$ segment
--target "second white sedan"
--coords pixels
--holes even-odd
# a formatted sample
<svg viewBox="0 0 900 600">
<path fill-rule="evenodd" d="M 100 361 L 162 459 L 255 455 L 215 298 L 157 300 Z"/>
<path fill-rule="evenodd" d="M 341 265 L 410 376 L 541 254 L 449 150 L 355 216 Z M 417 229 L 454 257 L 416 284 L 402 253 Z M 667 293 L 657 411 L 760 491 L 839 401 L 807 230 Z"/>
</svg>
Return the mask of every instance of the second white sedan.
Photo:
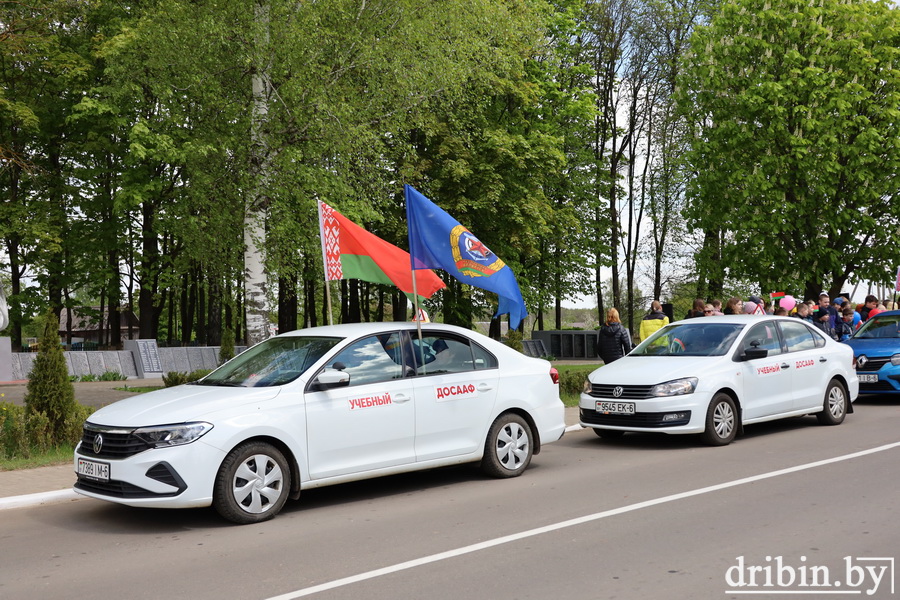
<svg viewBox="0 0 900 600">
<path fill-rule="evenodd" d="M 727 445 L 748 424 L 815 413 L 820 423 L 833 426 L 842 423 L 860 391 L 850 348 L 823 335 L 815 328 L 796 318 L 736 315 L 698 318 L 675 322 L 659 330 L 625 357 L 591 372 L 580 398 L 580 421 L 582 426 L 593 428 L 600 437 L 617 437 L 627 432 L 661 432 L 673 434 L 700 434 L 710 445 Z"/>
</svg>

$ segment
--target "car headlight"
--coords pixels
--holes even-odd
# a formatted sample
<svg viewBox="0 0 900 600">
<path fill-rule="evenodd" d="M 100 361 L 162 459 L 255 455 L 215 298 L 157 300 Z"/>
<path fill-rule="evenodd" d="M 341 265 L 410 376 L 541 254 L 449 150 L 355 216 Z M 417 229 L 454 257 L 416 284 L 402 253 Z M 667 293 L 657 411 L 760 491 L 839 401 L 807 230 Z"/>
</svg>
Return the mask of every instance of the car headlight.
<svg viewBox="0 0 900 600">
<path fill-rule="evenodd" d="M 895 366 L 900 365 L 900 354 L 895 354 L 891 356 L 891 361 L 890 359 L 891 364 Z"/>
<path fill-rule="evenodd" d="M 188 444 L 198 439 L 213 428 L 212 424 L 205 422 L 193 422 L 180 424 L 137 428 L 133 434 L 151 446 L 161 448 Z"/>
<path fill-rule="evenodd" d="M 690 394 L 694 392 L 697 385 L 698 379 L 694 377 L 690 377 L 671 381 L 655 385 L 650 389 L 649 396 L 654 397 L 664 397 Z"/>
<path fill-rule="evenodd" d="M 583 385 L 582 393 L 587 394 L 589 394 L 592 390 L 592 384 L 589 379 L 585 379 Z"/>
</svg>

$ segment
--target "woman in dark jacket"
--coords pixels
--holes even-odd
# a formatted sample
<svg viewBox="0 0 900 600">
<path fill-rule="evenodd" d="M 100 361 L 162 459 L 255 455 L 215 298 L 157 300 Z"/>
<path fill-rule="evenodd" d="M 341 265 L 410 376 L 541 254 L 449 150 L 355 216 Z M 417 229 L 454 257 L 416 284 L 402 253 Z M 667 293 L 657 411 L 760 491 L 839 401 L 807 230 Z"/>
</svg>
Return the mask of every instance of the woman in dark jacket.
<svg viewBox="0 0 900 600">
<path fill-rule="evenodd" d="M 598 334 L 598 342 L 597 346 L 599 355 L 606 365 L 622 357 L 632 350 L 632 345 L 630 335 L 620 322 L 619 314 L 616 308 L 610 308 L 607 312 L 605 324 L 601 328 Z"/>
</svg>

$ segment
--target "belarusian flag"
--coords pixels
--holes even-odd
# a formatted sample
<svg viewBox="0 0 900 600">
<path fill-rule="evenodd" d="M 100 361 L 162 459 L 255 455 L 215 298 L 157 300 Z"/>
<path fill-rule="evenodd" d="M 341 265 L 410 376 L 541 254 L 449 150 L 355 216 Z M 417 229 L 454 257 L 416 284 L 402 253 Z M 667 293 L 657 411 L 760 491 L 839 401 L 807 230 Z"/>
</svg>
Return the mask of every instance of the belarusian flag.
<svg viewBox="0 0 900 600">
<path fill-rule="evenodd" d="M 319 201 L 319 221 L 326 280 L 355 279 L 396 286 L 412 298 L 413 288 L 409 253 L 372 234 L 348 219 L 324 202 Z M 429 298 L 437 291 L 445 287 L 443 282 L 432 270 L 416 270 L 416 292 L 420 297 Z"/>
</svg>

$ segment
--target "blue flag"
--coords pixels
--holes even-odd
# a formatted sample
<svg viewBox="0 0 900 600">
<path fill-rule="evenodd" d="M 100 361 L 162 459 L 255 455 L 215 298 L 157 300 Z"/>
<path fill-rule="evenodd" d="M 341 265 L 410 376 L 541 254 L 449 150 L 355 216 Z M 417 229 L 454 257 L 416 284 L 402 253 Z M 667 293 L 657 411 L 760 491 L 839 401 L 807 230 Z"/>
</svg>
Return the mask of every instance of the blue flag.
<svg viewBox="0 0 900 600">
<path fill-rule="evenodd" d="M 515 330 L 528 313 L 518 285 L 512 270 L 461 224 L 411 186 L 405 185 L 405 192 L 411 265 L 413 270 L 439 268 L 444 270 L 463 283 L 497 293 L 499 297 L 499 305 L 495 317 L 509 312 L 509 327 Z"/>
</svg>

